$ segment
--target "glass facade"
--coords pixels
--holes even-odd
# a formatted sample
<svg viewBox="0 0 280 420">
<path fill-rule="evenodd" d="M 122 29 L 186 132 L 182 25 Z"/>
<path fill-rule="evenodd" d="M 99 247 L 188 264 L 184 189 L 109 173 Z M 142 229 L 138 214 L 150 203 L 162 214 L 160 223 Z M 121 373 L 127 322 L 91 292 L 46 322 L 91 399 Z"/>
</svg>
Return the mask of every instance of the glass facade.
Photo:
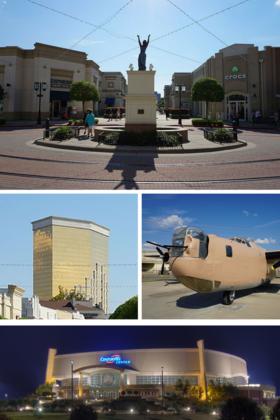
<svg viewBox="0 0 280 420">
<path fill-rule="evenodd" d="M 105 371 L 107 372 L 102 372 L 90 375 L 90 386 L 94 388 L 120 388 L 120 372 L 112 371 Z M 126 386 L 127 382 L 127 375 L 124 375 L 124 383 Z"/>
<path fill-rule="evenodd" d="M 206 381 L 207 379 L 207 384 L 209 384 L 210 380 L 213 380 L 214 382 L 219 381 L 221 384 L 229 382 L 230 383 L 237 386 L 240 385 L 247 385 L 247 382 L 245 378 L 241 376 L 237 376 L 230 378 L 219 377 L 211 376 L 207 376 Z"/>
<path fill-rule="evenodd" d="M 109 238 L 110 237 L 89 228 L 79 228 L 79 221 L 72 222 L 75 226 L 61 226 L 54 223 L 50 220 L 49 226 L 44 227 L 34 230 L 34 294 L 42 300 L 48 300 L 59 293 L 59 286 L 61 286 L 69 291 L 73 290 L 82 291 L 83 295 L 93 299 L 93 303 L 99 305 L 107 314 L 109 303 L 108 267 L 109 261 Z"/>
<path fill-rule="evenodd" d="M 183 383 L 187 380 L 189 381 L 190 385 L 194 386 L 198 386 L 198 376 L 168 376 L 164 375 L 163 378 L 164 385 L 169 386 L 174 386 L 178 379 L 181 379 Z M 136 384 L 139 385 L 145 385 L 152 384 L 154 385 L 163 383 L 162 382 L 162 376 L 160 375 L 154 375 L 152 376 L 136 376 Z"/>
</svg>

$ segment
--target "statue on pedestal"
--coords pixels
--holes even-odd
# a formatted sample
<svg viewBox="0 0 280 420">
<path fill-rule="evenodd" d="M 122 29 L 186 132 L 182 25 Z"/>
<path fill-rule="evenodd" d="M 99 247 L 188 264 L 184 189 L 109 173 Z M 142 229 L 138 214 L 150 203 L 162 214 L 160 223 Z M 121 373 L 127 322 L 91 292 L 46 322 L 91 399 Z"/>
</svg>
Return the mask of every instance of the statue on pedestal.
<svg viewBox="0 0 280 420">
<path fill-rule="evenodd" d="M 145 53 L 148 46 L 149 45 L 150 35 L 148 37 L 148 43 L 145 39 L 143 42 L 143 44 L 141 44 L 139 35 L 136 36 L 138 36 L 138 40 L 141 52 L 140 52 L 138 60 L 138 70 L 141 71 L 146 71 L 146 55 Z"/>
</svg>

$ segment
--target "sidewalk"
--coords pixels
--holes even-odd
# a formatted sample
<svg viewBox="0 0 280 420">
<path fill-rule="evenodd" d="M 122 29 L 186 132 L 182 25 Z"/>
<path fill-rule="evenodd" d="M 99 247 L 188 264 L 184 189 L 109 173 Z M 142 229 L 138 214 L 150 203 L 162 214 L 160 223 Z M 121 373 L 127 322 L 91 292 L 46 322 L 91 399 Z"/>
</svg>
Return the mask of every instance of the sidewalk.
<svg viewBox="0 0 280 420">
<path fill-rule="evenodd" d="M 23 128 L 45 128 L 45 120 L 42 120 L 42 125 L 37 125 L 37 121 L 17 120 L 19 121 L 7 121 L 5 125 L 0 126 L 0 131 L 2 127 L 3 128 L 10 128 L 14 127 Z M 240 122 L 238 128 L 259 130 L 259 129 L 280 131 L 280 127 L 275 127 L 272 125 L 268 125 L 256 124 L 253 126 L 251 122 L 245 121 L 247 122 Z M 157 113 L 157 126 L 178 126 L 178 119 L 170 119 L 166 120 L 166 116 L 161 114 Z M 101 116 L 97 116 L 99 121 L 98 125 L 100 126 L 125 125 L 125 118 L 119 120 L 113 119 L 113 121 L 109 121 L 108 119 Z M 67 120 L 59 120 L 50 120 L 50 126 L 60 126 L 69 124 Z M 182 125 L 185 127 L 193 127 L 192 123 L 192 119 L 201 119 L 199 118 L 191 118 L 189 119 L 182 119 Z M 224 128 L 232 128 L 232 123 L 224 120 Z"/>
</svg>

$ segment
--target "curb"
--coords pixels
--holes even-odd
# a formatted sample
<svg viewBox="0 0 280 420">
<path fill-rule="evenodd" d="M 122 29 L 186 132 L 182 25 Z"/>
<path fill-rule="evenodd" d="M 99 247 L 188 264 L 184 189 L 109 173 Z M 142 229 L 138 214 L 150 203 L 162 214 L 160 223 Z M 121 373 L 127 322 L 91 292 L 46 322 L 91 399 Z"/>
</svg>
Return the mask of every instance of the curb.
<svg viewBox="0 0 280 420">
<path fill-rule="evenodd" d="M 48 142 L 47 143 L 41 139 L 38 139 L 33 142 L 37 145 L 46 147 L 64 149 L 68 150 L 87 151 L 91 152 L 114 153 L 120 153 L 137 154 L 141 153 L 174 154 L 185 154 L 198 153 L 213 152 L 229 150 L 235 149 L 247 146 L 247 142 L 239 141 L 239 144 L 226 146 L 219 146 L 211 148 L 187 149 L 167 149 L 153 149 L 135 148 L 134 150 L 122 148 L 123 146 L 118 146 L 121 148 L 114 148 L 110 149 L 101 147 L 99 148 L 86 147 L 70 145 L 56 144 Z"/>
</svg>

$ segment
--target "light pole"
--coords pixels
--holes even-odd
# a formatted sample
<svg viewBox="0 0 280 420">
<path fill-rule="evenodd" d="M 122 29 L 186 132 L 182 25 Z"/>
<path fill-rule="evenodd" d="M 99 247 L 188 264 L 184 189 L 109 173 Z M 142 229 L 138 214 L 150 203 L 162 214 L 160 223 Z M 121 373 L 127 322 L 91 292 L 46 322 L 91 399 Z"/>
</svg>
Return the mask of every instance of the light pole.
<svg viewBox="0 0 280 420">
<path fill-rule="evenodd" d="M 73 408 L 73 360 L 70 361 L 71 365 L 71 386 L 72 402 L 72 410 Z"/>
<path fill-rule="evenodd" d="M 248 376 L 248 397 L 250 400 L 250 395 L 249 382 L 249 374 Z"/>
<path fill-rule="evenodd" d="M 181 110 L 181 93 L 186 91 L 186 86 L 184 85 L 176 85 L 175 88 L 175 92 L 179 92 L 179 115 L 178 124 L 181 125 L 182 125 Z"/>
<path fill-rule="evenodd" d="M 162 414 L 163 412 L 163 396 L 164 390 L 163 375 L 163 367 L 161 367 L 162 369 Z"/>
<path fill-rule="evenodd" d="M 39 94 L 37 94 L 37 97 L 39 97 L 39 108 L 38 113 L 37 124 L 40 125 L 41 123 L 41 98 L 43 97 L 42 92 L 42 90 L 45 91 L 47 90 L 47 83 L 43 82 L 44 83 L 35 82 L 34 85 L 34 90 L 37 91 L 39 90 Z"/>
</svg>

